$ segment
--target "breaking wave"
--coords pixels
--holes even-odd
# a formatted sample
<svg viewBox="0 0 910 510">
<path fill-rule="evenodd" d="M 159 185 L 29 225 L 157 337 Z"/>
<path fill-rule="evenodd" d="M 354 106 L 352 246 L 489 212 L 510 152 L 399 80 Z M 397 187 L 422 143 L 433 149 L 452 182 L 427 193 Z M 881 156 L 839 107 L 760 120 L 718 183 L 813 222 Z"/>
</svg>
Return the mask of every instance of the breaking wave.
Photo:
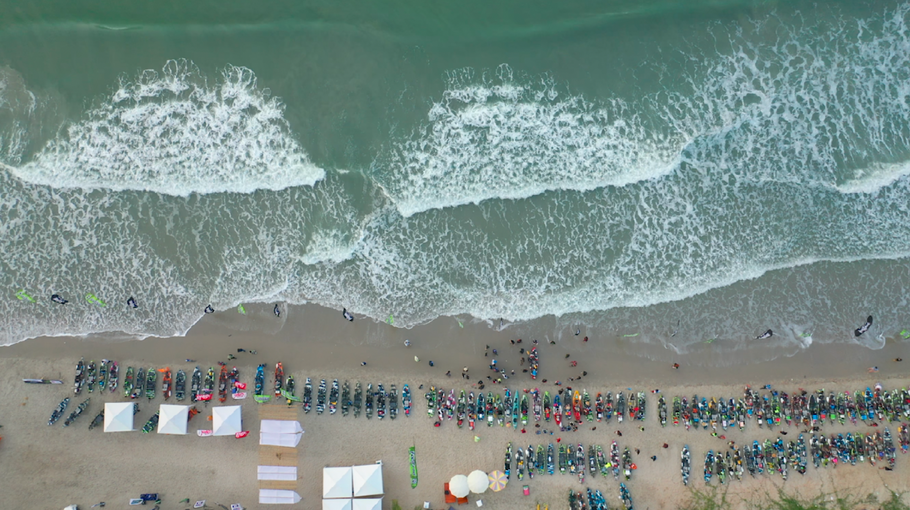
<svg viewBox="0 0 910 510">
<path fill-rule="evenodd" d="M 313 164 L 294 137 L 283 115 L 285 106 L 266 89 L 260 89 L 255 74 L 245 67 L 227 66 L 217 80 L 210 81 L 193 63 L 185 60 L 171 60 L 160 71 L 146 70 L 132 78 L 122 77 L 115 92 L 100 100 L 77 121 L 68 125 L 28 162 L 15 168 L 14 174 L 27 182 L 55 187 L 120 190 L 142 190 L 180 196 L 198 193 L 236 192 L 247 193 L 260 189 L 277 190 L 289 187 L 314 184 L 325 176 L 325 171 Z"/>
</svg>

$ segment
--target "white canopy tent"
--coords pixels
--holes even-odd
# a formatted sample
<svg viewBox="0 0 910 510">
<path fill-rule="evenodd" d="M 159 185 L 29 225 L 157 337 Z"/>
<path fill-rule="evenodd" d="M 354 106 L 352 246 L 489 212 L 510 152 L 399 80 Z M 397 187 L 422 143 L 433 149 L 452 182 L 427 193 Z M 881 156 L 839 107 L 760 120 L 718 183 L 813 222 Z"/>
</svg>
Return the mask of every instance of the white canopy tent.
<svg viewBox="0 0 910 510">
<path fill-rule="evenodd" d="M 301 497 L 294 491 L 290 490 L 260 489 L 259 500 L 259 504 L 294 504 L 301 501 Z"/>
<path fill-rule="evenodd" d="M 104 432 L 112 432 L 133 431 L 134 404 L 130 402 L 107 402 L 104 407 Z"/>
<path fill-rule="evenodd" d="M 353 493 L 354 497 L 377 496 L 383 494 L 382 464 L 371 464 L 367 465 L 353 466 L 352 470 L 353 486 Z"/>
<path fill-rule="evenodd" d="M 353 501 L 352 510 L 382 510 L 382 498 L 363 498 L 359 499 L 354 499 Z"/>
<path fill-rule="evenodd" d="M 242 430 L 241 411 L 241 406 L 220 406 L 213 408 L 213 435 L 218 436 L 233 435 Z"/>
<path fill-rule="evenodd" d="M 172 405 L 162 404 L 160 407 L 160 412 L 157 433 L 162 434 L 174 434 L 185 435 L 187 432 L 188 416 L 189 407 L 185 405 Z"/>
<path fill-rule="evenodd" d="M 323 499 L 322 510 L 352 510 L 352 499 Z"/>
<path fill-rule="evenodd" d="M 352 498 L 352 467 L 326 467 L 323 471 L 323 498 Z"/>
<path fill-rule="evenodd" d="M 260 445 L 269 445 L 289 447 L 296 447 L 301 439 L 303 430 L 299 422 L 287 420 L 261 420 L 260 435 Z"/>
<path fill-rule="evenodd" d="M 260 465 L 258 468 L 258 480 L 272 480 L 293 481 L 297 480 L 297 466 L 266 466 Z"/>
</svg>

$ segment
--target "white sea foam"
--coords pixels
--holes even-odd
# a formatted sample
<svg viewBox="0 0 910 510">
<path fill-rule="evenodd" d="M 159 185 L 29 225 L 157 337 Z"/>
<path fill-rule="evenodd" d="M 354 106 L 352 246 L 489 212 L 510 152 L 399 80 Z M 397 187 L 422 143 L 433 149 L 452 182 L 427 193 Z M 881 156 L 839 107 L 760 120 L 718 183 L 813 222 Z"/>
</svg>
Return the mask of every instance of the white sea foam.
<svg viewBox="0 0 910 510">
<path fill-rule="evenodd" d="M 450 73 L 447 88 L 441 101 L 434 104 L 428 113 L 428 123 L 410 138 L 396 144 L 377 164 L 382 167 L 374 175 L 405 217 L 429 209 L 477 202 L 492 198 L 518 199 L 557 189 L 589 190 L 608 185 L 620 186 L 663 175 L 677 167 L 680 151 L 690 141 L 683 132 L 669 137 L 647 130 L 639 117 L 641 112 L 617 98 L 594 104 L 581 96 L 561 94 L 552 79 L 544 78 L 537 82 L 514 78 L 510 67 L 503 65 L 498 68 L 494 78 L 486 74 L 476 78 L 470 68 Z"/>
<path fill-rule="evenodd" d="M 712 26 L 717 46 L 678 48 L 685 56 L 683 68 L 655 70 L 665 88 L 626 100 L 614 97 L 592 100 L 565 92 L 552 78 L 516 77 L 508 66 L 478 76 L 470 69 L 450 72 L 442 98 L 431 106 L 425 124 L 378 159 L 373 174 L 403 215 L 495 199 L 519 199 L 555 190 L 590 190 L 606 186 L 622 186 L 666 176 L 680 169 L 680 163 L 715 173 L 714 178 L 836 187 L 845 192 L 868 192 L 891 183 L 907 169 L 878 169 L 880 162 L 906 156 L 910 147 L 910 79 L 910 29 L 906 20 L 910 7 L 906 3 L 879 19 L 826 21 L 804 20 L 798 13 L 786 21 L 773 16 L 732 28 Z M 768 31 L 777 35 L 769 42 Z"/>
<path fill-rule="evenodd" d="M 180 196 L 196 193 L 236 192 L 247 193 L 260 189 L 277 190 L 295 186 L 312 185 L 324 177 L 324 171 L 313 164 L 293 136 L 283 114 L 284 106 L 265 89 L 260 89 L 255 75 L 248 68 L 228 66 L 217 80 L 211 81 L 191 62 L 177 60 L 168 62 L 160 72 L 146 70 L 131 78 L 123 77 L 115 91 L 86 112 L 83 119 L 69 125 L 30 161 L 14 170 L 16 176 L 31 183 L 59 187 L 122 190 L 145 190 Z"/>
<path fill-rule="evenodd" d="M 835 187 L 843 193 L 873 193 L 885 187 L 893 184 L 903 177 L 910 175 L 910 161 L 902 161 L 904 162 L 889 164 L 877 164 L 870 168 L 856 171 L 853 179 Z"/>
</svg>

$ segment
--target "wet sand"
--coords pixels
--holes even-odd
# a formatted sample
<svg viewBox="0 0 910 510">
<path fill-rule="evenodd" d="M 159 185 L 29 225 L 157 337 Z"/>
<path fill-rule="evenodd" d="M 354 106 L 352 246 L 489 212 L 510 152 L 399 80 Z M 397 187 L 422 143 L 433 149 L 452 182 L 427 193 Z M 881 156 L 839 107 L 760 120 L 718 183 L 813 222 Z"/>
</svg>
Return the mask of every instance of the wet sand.
<svg viewBox="0 0 910 510">
<path fill-rule="evenodd" d="M 210 427 L 205 410 L 191 421 L 187 437 L 134 433 L 108 434 L 86 428 L 104 401 L 122 401 L 122 393 L 92 394 L 92 405 L 73 426 L 46 426 L 47 417 L 63 397 L 70 396 L 76 360 L 110 358 L 125 366 L 169 366 L 174 370 L 213 366 L 220 360 L 239 367 L 243 381 L 251 383 L 256 364 L 282 361 L 287 372 L 297 377 L 300 396 L 305 378 L 384 384 L 409 384 L 415 397 L 412 416 L 384 420 L 298 413 L 306 433 L 300 445 L 299 508 L 319 508 L 323 466 L 384 461 L 387 502 L 396 498 L 407 510 L 426 501 L 443 508 L 442 484 L 454 474 L 501 469 L 505 444 L 526 446 L 557 441 L 608 446 L 613 439 L 642 453 L 634 457 L 639 468 L 628 485 L 638 508 L 677 508 L 689 495 L 680 482 L 678 454 L 684 443 L 692 449 L 694 486 L 703 487 L 700 467 L 707 449 L 723 449 L 726 444 L 704 431 L 657 425 L 655 396 L 649 393 L 649 410 L 643 433 L 636 422 L 582 424 L 579 432 L 537 436 L 531 423 L 526 435 L 507 428 L 479 426 L 474 433 L 448 422 L 436 429 L 426 413 L 423 385 L 469 390 L 478 377 L 486 377 L 492 355 L 484 357 L 485 346 L 498 349 L 498 366 L 517 373 L 505 384 L 513 389 L 538 387 L 556 392 L 555 381 L 591 392 L 661 389 L 669 401 L 674 394 L 737 397 L 745 384 L 770 384 L 789 392 L 799 387 L 856 390 L 880 381 L 888 388 L 906 386 L 908 364 L 892 362 L 906 347 L 892 342 L 877 352 L 858 347 L 817 345 L 793 357 L 770 362 L 712 368 L 699 359 L 649 353 L 656 361 L 628 354 L 634 349 L 619 339 L 588 338 L 565 331 L 554 346 L 540 336 L 541 371 L 537 382 L 521 372 L 519 347 L 530 348 L 533 337 L 522 335 L 522 345 L 510 345 L 517 333 L 445 318 L 408 331 L 365 320 L 345 321 L 337 311 L 314 307 L 293 307 L 276 319 L 268 306 L 247 306 L 247 315 L 227 312 L 207 316 L 184 338 L 129 340 L 113 338 L 40 338 L 0 349 L 0 381 L 7 390 L 0 402 L 0 471 L 0 491 L 11 508 L 60 508 L 74 502 L 84 509 L 101 500 L 118 508 L 141 492 L 159 492 L 164 498 L 163 508 L 186 508 L 176 502 L 184 498 L 257 509 L 258 411 L 254 400 L 242 400 L 244 427 L 253 433 L 246 439 L 196 437 L 195 430 Z M 731 498 L 753 499 L 778 487 L 807 494 L 825 490 L 908 490 L 907 460 L 899 455 L 896 471 L 888 472 L 866 465 L 817 470 L 810 466 L 805 478 L 793 473 L 787 482 L 768 476 L 729 485 Z M 481 495 L 486 508 L 533 508 L 536 502 L 564 509 L 568 489 L 598 488 L 616 505 L 619 483 L 597 476 L 580 485 L 574 476 L 538 476 L 518 483 L 515 475 L 503 493 Z M 744 432 L 728 431 L 726 437 L 739 443 L 777 435 L 750 422 Z M 416 445 L 421 484 L 410 490 L 406 448 Z M 135 428 L 140 428 L 163 400 L 160 395 L 150 404 L 142 398 Z M 65 386 L 23 385 L 22 377 L 58 378 Z M 835 425 L 823 428 L 823 433 L 876 429 Z M 237 354 L 236 348 L 257 349 L 257 355 Z M 463 366 L 469 366 L 470 382 L 459 377 Z M 487 382 L 485 391 L 502 392 L 502 387 Z M 871 364 L 881 367 L 877 375 L 865 372 Z M 521 496 L 521 485 L 529 485 L 531 496 Z M 582 381 L 567 381 L 587 370 Z M 543 429 L 554 430 L 556 425 L 541 423 Z M 795 426 L 786 438 L 795 439 Z"/>
</svg>

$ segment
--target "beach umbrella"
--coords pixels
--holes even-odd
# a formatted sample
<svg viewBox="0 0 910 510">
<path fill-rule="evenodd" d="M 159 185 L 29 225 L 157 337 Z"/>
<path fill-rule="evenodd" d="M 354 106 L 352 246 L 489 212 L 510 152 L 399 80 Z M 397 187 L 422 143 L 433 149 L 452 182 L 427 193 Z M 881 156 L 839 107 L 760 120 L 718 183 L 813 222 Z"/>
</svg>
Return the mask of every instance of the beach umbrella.
<svg viewBox="0 0 910 510">
<path fill-rule="evenodd" d="M 503 471 L 497 470 L 488 474 L 488 486 L 492 491 L 497 492 L 501 491 L 508 484 L 508 479 Z"/>
<path fill-rule="evenodd" d="M 457 498 L 462 498 L 467 496 L 470 492 L 467 475 L 455 475 L 450 480 L 449 485 L 449 489 L 452 495 L 453 495 Z"/>
<path fill-rule="evenodd" d="M 475 470 L 468 475 L 468 484 L 470 491 L 476 494 L 484 493 L 487 490 L 489 483 L 488 477 L 486 473 L 480 470 Z"/>
</svg>

